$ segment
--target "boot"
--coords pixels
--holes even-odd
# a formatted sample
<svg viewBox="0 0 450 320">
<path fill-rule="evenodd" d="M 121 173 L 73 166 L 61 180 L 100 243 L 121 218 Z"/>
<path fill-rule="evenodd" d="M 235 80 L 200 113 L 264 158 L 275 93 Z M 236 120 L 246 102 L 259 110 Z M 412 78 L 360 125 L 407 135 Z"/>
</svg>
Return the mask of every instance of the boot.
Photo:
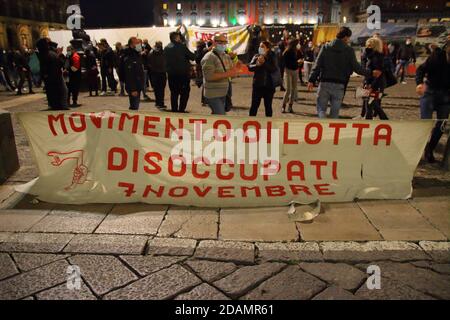
<svg viewBox="0 0 450 320">
<path fill-rule="evenodd" d="M 436 161 L 434 156 L 433 151 L 430 147 L 428 143 L 425 149 L 425 159 L 430 163 L 434 163 Z"/>
<path fill-rule="evenodd" d="M 293 105 L 291 103 L 289 106 L 288 112 L 290 113 L 294 113 L 293 109 Z"/>
</svg>

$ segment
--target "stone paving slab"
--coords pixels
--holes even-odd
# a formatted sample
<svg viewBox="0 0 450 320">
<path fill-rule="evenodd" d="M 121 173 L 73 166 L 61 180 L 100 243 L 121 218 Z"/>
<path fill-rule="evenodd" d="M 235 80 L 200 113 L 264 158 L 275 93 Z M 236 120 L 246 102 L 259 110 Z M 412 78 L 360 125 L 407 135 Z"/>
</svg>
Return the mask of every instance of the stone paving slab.
<svg viewBox="0 0 450 320">
<path fill-rule="evenodd" d="M 393 241 L 384 242 L 382 241 L 371 241 L 363 243 L 351 242 L 324 242 L 319 244 L 323 253 L 324 260 L 329 261 L 346 261 L 350 262 L 371 261 L 387 260 L 398 261 L 425 260 L 429 260 L 430 258 L 419 246 L 411 242 Z"/>
<path fill-rule="evenodd" d="M 15 191 L 13 187 L 14 186 L 4 185 L 0 185 L 0 203 L 2 203 L 8 199 L 9 197 L 13 195 Z"/>
<path fill-rule="evenodd" d="M 196 240 L 191 239 L 169 238 L 153 238 L 148 241 L 147 254 L 154 255 L 163 255 L 186 256 L 191 256 L 194 252 L 197 242 Z"/>
<path fill-rule="evenodd" d="M 4 253 L 0 253 L 0 280 L 4 279 L 13 275 L 19 272 L 16 267 L 13 260 L 11 258 L 8 254 Z"/>
<path fill-rule="evenodd" d="M 104 221 L 100 225 L 95 232 L 97 233 L 120 234 L 135 234 L 156 235 L 159 228 L 169 206 L 144 204 L 138 203 L 133 203 L 131 204 L 121 204 L 115 205 Z"/>
<path fill-rule="evenodd" d="M 113 256 L 101 255 L 77 255 L 69 258 L 70 263 L 79 267 L 81 276 L 89 285 L 95 293 L 100 296 L 116 288 L 121 287 L 139 278 L 132 272 L 117 258 Z"/>
<path fill-rule="evenodd" d="M 12 233 L 8 232 L 0 232 L 0 243 L 4 242 L 11 237 Z"/>
<path fill-rule="evenodd" d="M 360 287 L 363 282 L 365 282 L 367 275 L 358 269 L 350 265 L 342 263 L 300 263 L 298 266 L 306 272 L 332 285 L 339 287 L 346 290 L 354 290 Z"/>
<path fill-rule="evenodd" d="M 289 220 L 287 213 L 289 207 L 266 208 L 253 208 L 220 210 L 220 223 L 219 240 L 250 241 L 294 241 L 298 240 L 299 236 L 295 223 Z"/>
<path fill-rule="evenodd" d="M 267 279 L 278 273 L 280 271 L 287 265 L 283 264 L 274 262 L 276 263 L 264 263 L 260 265 L 242 267 L 224 278 L 214 282 L 214 286 L 218 288 L 232 298 L 238 298 Z"/>
<path fill-rule="evenodd" d="M 92 233 L 104 218 L 107 213 L 83 212 L 54 210 L 31 228 L 31 232 L 43 232 L 66 233 Z"/>
<path fill-rule="evenodd" d="M 70 255 L 62 254 L 58 254 L 36 253 L 13 253 L 12 255 L 18 267 L 22 271 L 28 271 L 40 267 L 44 265 L 49 264 L 55 261 L 67 258 Z"/>
<path fill-rule="evenodd" d="M 417 197 L 410 201 L 411 205 L 417 209 L 430 223 L 447 237 L 447 239 L 450 239 L 450 197 L 435 197 L 423 198 Z"/>
<path fill-rule="evenodd" d="M 92 234 L 79 234 L 74 236 L 64 250 L 67 253 L 89 253 L 112 254 L 142 254 L 148 237 L 135 235 L 114 235 Z"/>
<path fill-rule="evenodd" d="M 258 258 L 264 261 L 281 261 L 285 262 L 294 261 L 322 261 L 323 259 L 318 243 L 314 242 L 303 242 L 299 243 L 297 242 L 285 243 L 276 242 L 272 243 L 255 243 L 258 250 Z"/>
<path fill-rule="evenodd" d="M 195 272 L 194 273 L 206 282 L 211 283 L 224 277 L 235 271 L 237 267 L 234 263 L 228 262 L 219 262 L 203 260 L 189 260 L 184 263 Z"/>
<path fill-rule="evenodd" d="M 253 264 L 255 260 L 255 247 L 252 243 L 238 242 L 215 241 L 211 240 L 205 240 L 200 242 L 195 252 L 194 257 L 198 259 L 205 259 L 223 261 L 230 261 L 242 264 Z"/>
<path fill-rule="evenodd" d="M 382 277 L 397 281 L 413 289 L 435 298 L 449 300 L 450 298 L 450 276 L 438 274 L 432 271 L 416 267 L 409 263 L 399 263 L 383 261 L 375 264 L 380 268 Z M 383 288 L 383 283 L 381 285 Z"/>
<path fill-rule="evenodd" d="M 27 231 L 35 224 L 48 214 L 49 210 L 0 210 L 0 231 L 7 232 L 23 232 Z"/>
<path fill-rule="evenodd" d="M 326 284 L 320 280 L 300 270 L 298 266 L 288 266 L 287 268 L 273 277 L 263 283 L 243 297 L 244 300 L 302 300 L 309 299 L 321 291 L 326 287 Z"/>
<path fill-rule="evenodd" d="M 169 268 L 164 269 L 136 281 L 125 287 L 112 292 L 103 297 L 106 299 L 122 299 L 145 300 L 160 300 L 173 298 L 180 293 L 188 290 L 196 286 L 201 283 L 201 280 L 193 274 L 189 272 L 184 268 L 178 265 L 175 265 Z"/>
<path fill-rule="evenodd" d="M 2 281 L 0 281 L 0 299 L 5 300 L 11 300 L 24 298 L 38 292 L 53 286 L 66 282 L 67 276 L 66 270 L 69 265 L 64 259 L 53 263 L 15 276 Z"/>
<path fill-rule="evenodd" d="M 339 287 L 333 286 L 327 288 L 323 291 L 316 295 L 312 300 L 361 300 L 350 292 Z"/>
<path fill-rule="evenodd" d="M 302 240 L 309 241 L 347 241 L 351 240 L 355 241 L 378 240 L 382 240 L 381 236 L 368 220 L 356 203 L 335 203 L 331 204 L 324 204 L 323 207 L 324 212 L 315 218 L 312 223 L 297 223 L 301 236 Z"/>
<path fill-rule="evenodd" d="M 422 241 L 420 242 L 419 243 L 420 247 L 435 260 L 441 262 L 450 262 L 450 242 L 438 242 L 426 241 Z"/>
<path fill-rule="evenodd" d="M 372 290 L 368 289 L 366 284 L 364 285 L 356 291 L 355 296 L 361 299 L 368 300 L 434 300 L 434 298 L 418 291 L 403 284 L 398 281 L 381 277 L 381 288 Z"/>
<path fill-rule="evenodd" d="M 175 298 L 175 300 L 231 300 L 225 295 L 219 291 L 215 288 L 206 283 L 203 283 L 190 291 L 186 293 L 180 295 Z"/>
<path fill-rule="evenodd" d="M 362 201 L 358 203 L 371 222 L 379 231 L 385 240 L 446 240 L 446 238 L 440 231 L 435 228 L 406 200 L 386 200 L 381 203 L 378 201 Z"/>
<path fill-rule="evenodd" d="M 128 255 L 120 256 L 121 259 L 141 276 L 145 276 L 149 274 L 153 273 L 165 268 L 169 267 L 186 259 L 186 257 L 182 256 L 154 256 Z"/>
<path fill-rule="evenodd" d="M 184 207 L 170 207 L 168 212 L 158 232 L 158 237 L 174 237 L 200 239 L 217 239 L 219 216 L 218 211 L 204 208 Z"/>
<path fill-rule="evenodd" d="M 61 252 L 68 242 L 74 237 L 72 234 L 52 233 L 14 233 L 8 238 L 0 244 L 0 252 L 33 252 L 52 253 L 56 253 Z"/>
<path fill-rule="evenodd" d="M 417 267 L 423 268 L 430 269 L 438 273 L 443 274 L 450 275 L 450 264 L 437 263 L 429 261 L 413 261 L 415 262 L 411 262 L 411 264 Z"/>
<path fill-rule="evenodd" d="M 68 289 L 66 283 L 57 286 L 41 292 L 36 294 L 37 300 L 98 300 L 95 296 L 86 285 L 82 280 L 80 289 Z"/>
</svg>

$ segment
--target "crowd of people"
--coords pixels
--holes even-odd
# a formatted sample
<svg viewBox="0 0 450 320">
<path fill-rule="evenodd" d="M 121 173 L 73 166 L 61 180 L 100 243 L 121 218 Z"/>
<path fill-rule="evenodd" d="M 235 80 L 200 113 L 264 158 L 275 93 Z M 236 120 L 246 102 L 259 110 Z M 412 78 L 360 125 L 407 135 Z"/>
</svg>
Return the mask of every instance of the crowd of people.
<svg viewBox="0 0 450 320">
<path fill-rule="evenodd" d="M 167 82 L 170 90 L 170 111 L 185 113 L 190 94 L 192 79 L 201 90 L 201 103 L 211 109 L 212 114 L 224 115 L 232 109 L 232 79 L 240 76 L 244 63 L 253 74 L 251 102 L 249 116 L 256 116 L 262 100 L 264 100 L 265 115 L 270 118 L 273 113 L 273 98 L 277 88 L 285 93 L 280 108 L 283 112 L 294 113 L 294 104 L 298 99 L 298 85 L 305 85 L 311 91 L 317 86 L 317 114 L 319 118 L 338 118 L 350 77 L 354 72 L 364 77 L 360 89 L 362 105 L 359 119 L 372 119 L 376 116 L 385 121 L 389 118 L 382 106 L 385 89 L 398 83 L 404 83 L 409 63 L 416 63 L 416 55 L 410 37 L 400 46 L 385 42 L 377 32 L 367 40 L 358 63 L 354 49 L 349 45 L 352 32 L 348 27 L 341 27 L 334 40 L 314 47 L 312 42 L 292 36 L 286 29 L 279 44 L 274 44 L 263 37 L 258 38 L 260 43 L 251 43 L 253 50 L 246 63 L 242 62 L 236 54 L 229 48 L 226 35 L 218 34 L 208 41 L 198 41 L 195 53 L 189 50 L 183 33 L 178 30 L 170 33 L 170 42 L 165 48 L 161 42 L 156 42 L 152 47 L 146 39 L 131 37 L 126 45 L 117 42 L 114 49 L 102 38 L 95 47 L 83 51 L 89 96 L 128 95 L 130 110 L 139 110 L 141 100 L 152 101 L 147 93 L 150 85 L 154 90 L 156 108 L 165 110 L 165 90 Z M 24 48 L 7 52 L 0 50 L 0 82 L 8 90 L 22 94 L 25 79 L 28 83 L 28 93 L 33 94 L 33 86 L 39 87 L 43 81 L 49 108 L 55 110 L 66 110 L 80 106 L 78 99 L 82 78 L 81 54 L 69 46 L 65 52 L 48 38 L 38 40 L 35 51 Z M 429 119 L 436 110 L 438 119 L 449 118 L 450 58 L 449 44 L 444 49 L 434 45 L 426 62 L 418 67 L 416 75 L 417 92 L 420 96 L 421 119 Z M 443 122 L 439 121 L 434 130 L 425 155 L 430 162 L 434 161 L 433 151 L 442 135 Z"/>
</svg>

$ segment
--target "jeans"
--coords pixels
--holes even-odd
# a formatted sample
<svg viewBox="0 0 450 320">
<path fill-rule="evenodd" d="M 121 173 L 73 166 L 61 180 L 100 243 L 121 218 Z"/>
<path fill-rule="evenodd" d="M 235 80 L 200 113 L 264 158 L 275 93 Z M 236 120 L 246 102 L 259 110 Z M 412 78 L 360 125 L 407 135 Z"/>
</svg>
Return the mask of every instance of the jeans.
<svg viewBox="0 0 450 320">
<path fill-rule="evenodd" d="M 129 94 L 128 92 L 130 105 L 129 109 L 132 110 L 139 110 L 140 99 L 140 95 L 141 91 L 137 91 L 137 95 L 135 96 L 132 95 L 130 91 Z"/>
<path fill-rule="evenodd" d="M 286 68 L 285 71 L 285 87 L 286 91 L 284 95 L 283 102 L 283 106 L 285 106 L 289 101 L 289 106 L 293 104 L 296 98 L 297 89 L 298 71 L 299 70 L 293 70 Z"/>
<path fill-rule="evenodd" d="M 212 111 L 212 114 L 219 115 L 225 115 L 226 113 L 225 109 L 226 103 L 226 96 L 222 96 L 224 97 L 208 98 L 206 98 L 206 100 L 208 104 Z"/>
<path fill-rule="evenodd" d="M 399 77 L 399 72 L 401 72 L 400 79 L 401 82 L 405 81 L 404 80 L 405 74 L 407 70 L 407 68 L 409 64 L 409 60 L 399 60 L 399 64 L 398 62 L 396 69 L 396 73 L 395 71 L 397 77 Z"/>
<path fill-rule="evenodd" d="M 169 74 L 168 77 L 169 86 L 171 94 L 171 108 L 172 112 L 184 112 L 186 108 L 190 93 L 190 80 L 188 75 L 183 75 Z"/>
<path fill-rule="evenodd" d="M 339 113 L 342 103 L 345 92 L 345 85 L 343 84 L 327 82 L 320 82 L 317 93 L 317 110 L 319 118 L 326 118 L 326 113 L 328 106 L 329 101 L 331 106 L 330 117 L 335 119 L 339 118 Z"/>
<path fill-rule="evenodd" d="M 162 73 L 152 72 L 151 75 L 151 83 L 153 87 L 156 101 L 155 104 L 156 106 L 163 107 L 164 105 L 164 96 L 167 79 L 166 73 Z"/>
<path fill-rule="evenodd" d="M 81 72 L 76 72 L 78 73 L 69 73 L 68 94 L 68 103 L 70 106 L 70 98 L 72 97 L 73 104 L 77 104 L 81 81 Z"/>
<path fill-rule="evenodd" d="M 274 88 L 260 87 L 253 87 L 252 94 L 252 102 L 249 115 L 252 116 L 256 116 L 262 99 L 264 99 L 264 101 L 265 113 L 266 117 L 272 117 L 273 112 L 272 107 L 273 95 L 274 97 L 275 90 Z"/>
<path fill-rule="evenodd" d="M 101 69 L 102 85 L 102 91 L 105 92 L 107 91 L 107 83 L 112 92 L 113 91 L 116 92 L 117 88 L 117 83 L 114 77 L 113 71 L 108 69 Z"/>
<path fill-rule="evenodd" d="M 420 105 L 421 119 L 432 119 L 433 112 L 436 111 L 437 115 L 437 119 L 442 121 L 437 121 L 430 138 L 429 145 L 430 150 L 432 151 L 436 148 L 443 133 L 441 129 L 443 122 L 442 120 L 445 120 L 449 118 L 450 108 L 450 100 L 449 96 L 448 91 L 442 90 L 435 90 L 428 88 L 425 92 L 423 96 L 420 100 Z"/>
</svg>

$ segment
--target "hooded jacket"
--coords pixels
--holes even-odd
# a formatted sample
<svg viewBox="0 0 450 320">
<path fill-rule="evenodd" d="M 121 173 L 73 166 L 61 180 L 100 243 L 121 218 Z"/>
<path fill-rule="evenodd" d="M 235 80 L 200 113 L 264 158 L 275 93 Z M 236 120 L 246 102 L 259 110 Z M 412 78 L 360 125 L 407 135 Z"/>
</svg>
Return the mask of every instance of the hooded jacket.
<svg viewBox="0 0 450 320">
<path fill-rule="evenodd" d="M 370 75 L 370 71 L 364 68 L 357 62 L 354 50 L 341 39 L 336 39 L 322 47 L 320 51 L 308 81 L 313 83 L 319 80 L 322 82 L 329 82 L 338 83 L 346 85 L 347 84 L 352 73 L 355 72 L 361 75 L 368 76 Z"/>
</svg>

